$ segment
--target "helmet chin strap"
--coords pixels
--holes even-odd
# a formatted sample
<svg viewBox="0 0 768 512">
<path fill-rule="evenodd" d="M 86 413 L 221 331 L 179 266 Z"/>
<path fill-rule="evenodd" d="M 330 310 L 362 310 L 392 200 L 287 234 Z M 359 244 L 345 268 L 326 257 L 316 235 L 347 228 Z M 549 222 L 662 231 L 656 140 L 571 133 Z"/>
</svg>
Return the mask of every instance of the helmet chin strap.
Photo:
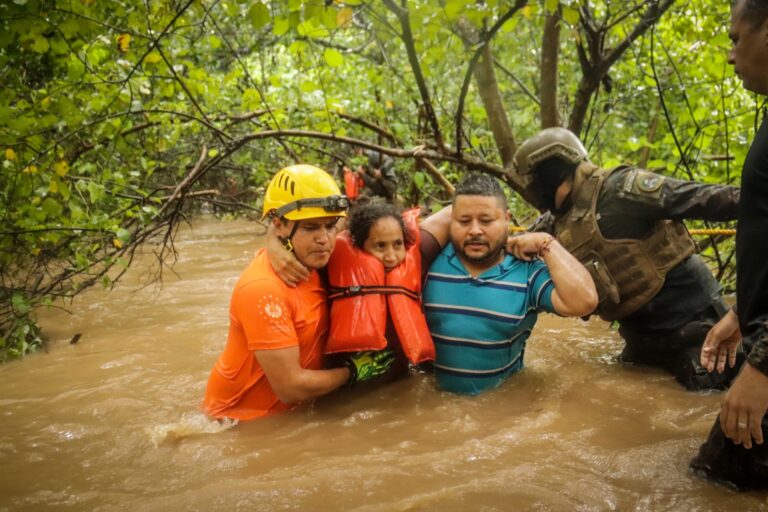
<svg viewBox="0 0 768 512">
<path fill-rule="evenodd" d="M 298 221 L 294 221 L 293 220 L 294 224 L 288 237 L 277 237 L 283 245 L 284 249 L 290 252 L 294 252 L 294 248 L 292 244 L 292 239 L 296 232 L 299 226 L 300 221 L 296 220 Z"/>
</svg>

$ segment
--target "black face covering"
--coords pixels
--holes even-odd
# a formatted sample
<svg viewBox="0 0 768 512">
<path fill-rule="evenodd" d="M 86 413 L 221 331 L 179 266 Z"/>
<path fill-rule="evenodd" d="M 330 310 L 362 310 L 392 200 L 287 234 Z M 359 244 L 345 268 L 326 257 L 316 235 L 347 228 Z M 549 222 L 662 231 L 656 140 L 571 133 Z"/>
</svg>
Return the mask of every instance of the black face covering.
<svg viewBox="0 0 768 512">
<path fill-rule="evenodd" d="M 576 165 L 567 162 L 557 157 L 553 157 L 546 160 L 537 165 L 533 172 L 532 190 L 539 202 L 538 206 L 546 210 L 549 210 L 556 214 L 565 212 L 570 209 L 571 203 L 570 194 L 558 210 L 555 205 L 555 198 L 558 187 L 568 178 L 572 177 L 575 173 Z"/>
<path fill-rule="evenodd" d="M 573 205 L 572 196 L 569 192 L 569 194 L 563 201 L 559 209 L 554 207 L 550 210 L 557 216 L 560 216 L 566 213 L 570 210 Z"/>
</svg>

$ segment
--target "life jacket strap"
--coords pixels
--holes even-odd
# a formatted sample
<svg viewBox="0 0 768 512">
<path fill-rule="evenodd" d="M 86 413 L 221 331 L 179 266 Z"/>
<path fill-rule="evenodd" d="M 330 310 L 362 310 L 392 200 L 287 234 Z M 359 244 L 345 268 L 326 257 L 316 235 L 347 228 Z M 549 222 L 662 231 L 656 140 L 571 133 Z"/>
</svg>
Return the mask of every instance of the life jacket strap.
<svg viewBox="0 0 768 512">
<path fill-rule="evenodd" d="M 392 295 L 397 294 L 405 295 L 414 300 L 420 300 L 420 295 L 414 291 L 402 286 L 380 285 L 356 285 L 358 286 L 340 287 L 331 287 L 328 299 L 333 300 L 343 298 L 374 294 Z"/>
</svg>

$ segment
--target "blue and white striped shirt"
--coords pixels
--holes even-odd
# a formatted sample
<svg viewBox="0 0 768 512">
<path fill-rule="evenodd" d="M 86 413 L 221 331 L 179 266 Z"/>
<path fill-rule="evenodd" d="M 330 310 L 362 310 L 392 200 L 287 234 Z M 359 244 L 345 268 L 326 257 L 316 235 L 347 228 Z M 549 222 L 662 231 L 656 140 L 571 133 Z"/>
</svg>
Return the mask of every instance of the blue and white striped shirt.
<svg viewBox="0 0 768 512">
<path fill-rule="evenodd" d="M 525 262 L 507 254 L 502 262 L 477 277 L 472 277 L 461 262 L 452 245 L 448 244 L 430 266 L 423 295 L 425 313 L 436 348 L 435 368 L 439 388 L 458 393 L 476 394 L 499 385 L 510 375 L 523 368 L 523 355 L 526 341 L 536 321 L 538 311 L 555 312 L 550 298 L 554 287 L 547 266 L 540 261 Z"/>
</svg>

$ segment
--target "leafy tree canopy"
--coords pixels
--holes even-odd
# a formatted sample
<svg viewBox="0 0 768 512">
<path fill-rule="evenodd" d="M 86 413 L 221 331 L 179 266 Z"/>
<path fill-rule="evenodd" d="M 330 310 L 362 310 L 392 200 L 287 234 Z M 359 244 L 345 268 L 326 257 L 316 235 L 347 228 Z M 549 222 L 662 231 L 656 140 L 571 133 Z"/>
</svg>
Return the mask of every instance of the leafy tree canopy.
<svg viewBox="0 0 768 512">
<path fill-rule="evenodd" d="M 185 214 L 203 202 L 219 211 L 259 212 L 262 187 L 279 167 L 300 161 L 315 163 L 333 172 L 354 161 L 353 146 L 377 149 L 396 158 L 403 203 L 436 205 L 450 197 L 451 184 L 469 169 L 496 175 L 510 186 L 510 203 L 517 222 L 524 223 L 536 216 L 510 161 L 518 142 L 543 126 L 566 125 L 582 136 L 597 164 L 633 163 L 673 176 L 712 182 L 734 182 L 758 117 L 756 99 L 743 91 L 726 61 L 728 2 L 657 0 L 443 0 L 260 0 L 186 0 L 101 2 L 94 0 L 14 0 L 0 5 L 0 66 L 4 86 L 0 91 L 0 158 L 0 351 L 4 357 L 21 355 L 43 343 L 33 315 L 37 306 L 72 296 L 96 282 L 109 287 L 129 265 L 139 245 L 151 240 L 160 262 L 173 261 L 173 233 Z M 708 243 L 720 277 L 728 278 L 732 246 Z"/>
</svg>

